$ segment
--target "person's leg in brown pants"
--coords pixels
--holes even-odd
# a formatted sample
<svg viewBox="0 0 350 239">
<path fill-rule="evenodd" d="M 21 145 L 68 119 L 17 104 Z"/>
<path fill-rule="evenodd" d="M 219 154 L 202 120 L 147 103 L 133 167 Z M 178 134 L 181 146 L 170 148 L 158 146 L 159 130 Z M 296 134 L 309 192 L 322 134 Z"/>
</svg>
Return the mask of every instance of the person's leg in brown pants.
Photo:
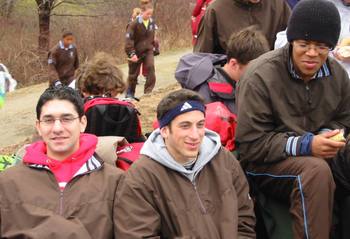
<svg viewBox="0 0 350 239">
<path fill-rule="evenodd" d="M 128 66 L 129 66 L 128 77 L 128 87 L 126 96 L 129 97 L 134 97 L 137 83 L 137 79 L 140 71 L 141 63 L 141 62 L 134 63 L 129 61 Z"/>
<path fill-rule="evenodd" d="M 144 87 L 144 93 L 146 94 L 151 93 L 154 87 L 155 87 L 156 79 L 155 72 L 154 59 L 153 50 L 150 50 L 146 52 L 143 62 L 143 66 L 146 70 L 147 72 L 146 81 Z"/>
<path fill-rule="evenodd" d="M 286 202 L 290 202 L 290 210 L 293 220 L 293 233 L 295 239 L 329 239 L 332 220 L 332 214 L 335 185 L 329 165 L 325 160 L 313 157 L 292 157 L 274 164 L 258 165 L 249 165 L 246 169 L 247 175 L 251 178 L 261 191 L 267 195 Z"/>
</svg>

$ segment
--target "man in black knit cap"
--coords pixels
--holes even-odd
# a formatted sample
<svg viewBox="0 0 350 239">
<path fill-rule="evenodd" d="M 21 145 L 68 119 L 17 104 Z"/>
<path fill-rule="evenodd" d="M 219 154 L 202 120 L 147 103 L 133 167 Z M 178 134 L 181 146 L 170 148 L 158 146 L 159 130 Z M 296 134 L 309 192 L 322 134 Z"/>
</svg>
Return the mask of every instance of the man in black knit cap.
<svg viewBox="0 0 350 239">
<path fill-rule="evenodd" d="M 287 36 L 289 43 L 283 48 L 268 53 L 253 61 L 238 85 L 238 122 L 236 138 L 238 143 L 241 163 L 247 174 L 264 194 L 289 203 L 293 224 L 294 238 L 306 239 L 328 239 L 331 227 L 335 185 L 333 176 L 329 163 L 338 162 L 345 150 L 345 136 L 350 130 L 350 81 L 346 72 L 337 62 L 328 56 L 329 52 L 337 43 L 340 31 L 340 18 L 337 10 L 333 3 L 325 0 L 303 0 L 298 3 L 294 9 L 288 24 Z"/>
</svg>

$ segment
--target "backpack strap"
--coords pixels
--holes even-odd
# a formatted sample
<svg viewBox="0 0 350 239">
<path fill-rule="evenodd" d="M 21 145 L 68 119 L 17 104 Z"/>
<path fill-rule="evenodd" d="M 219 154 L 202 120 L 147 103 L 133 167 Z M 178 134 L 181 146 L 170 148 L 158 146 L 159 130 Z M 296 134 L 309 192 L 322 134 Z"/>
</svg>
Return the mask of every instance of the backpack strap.
<svg viewBox="0 0 350 239">
<path fill-rule="evenodd" d="M 133 107 L 134 109 L 134 105 L 132 103 L 125 101 L 118 100 L 117 98 L 113 98 L 100 96 L 90 96 L 85 99 L 84 110 L 84 112 L 86 112 L 91 108 L 97 105 L 105 105 L 116 104 Z"/>
</svg>

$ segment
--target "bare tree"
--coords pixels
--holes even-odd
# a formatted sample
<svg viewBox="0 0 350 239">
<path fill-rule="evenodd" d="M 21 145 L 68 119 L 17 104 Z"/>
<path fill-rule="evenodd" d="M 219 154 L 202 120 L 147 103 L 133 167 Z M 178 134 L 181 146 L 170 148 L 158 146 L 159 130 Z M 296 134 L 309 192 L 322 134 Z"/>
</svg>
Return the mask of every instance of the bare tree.
<svg viewBox="0 0 350 239">
<path fill-rule="evenodd" d="M 46 54 L 49 49 L 50 37 L 50 24 L 51 16 L 59 16 L 82 17 L 93 17 L 102 16 L 104 15 L 100 15 L 78 14 L 79 15 L 71 14 L 58 14 L 54 13 L 54 10 L 63 4 L 68 5 L 81 5 L 82 7 L 86 7 L 93 4 L 103 4 L 108 1 L 99 0 L 93 1 L 95 0 L 35 0 L 37 4 L 38 8 L 39 31 L 38 44 L 39 53 Z"/>
<path fill-rule="evenodd" d="M 0 16 L 7 18 L 11 18 L 10 17 L 14 9 L 15 4 L 16 2 L 16 0 L 0 0 Z"/>
<path fill-rule="evenodd" d="M 40 53 L 44 54 L 45 53 L 49 50 L 50 34 L 50 20 L 51 12 L 53 8 L 55 5 L 55 0 L 36 0 L 36 1 L 38 8 L 39 31 L 38 44 L 38 48 Z"/>
</svg>

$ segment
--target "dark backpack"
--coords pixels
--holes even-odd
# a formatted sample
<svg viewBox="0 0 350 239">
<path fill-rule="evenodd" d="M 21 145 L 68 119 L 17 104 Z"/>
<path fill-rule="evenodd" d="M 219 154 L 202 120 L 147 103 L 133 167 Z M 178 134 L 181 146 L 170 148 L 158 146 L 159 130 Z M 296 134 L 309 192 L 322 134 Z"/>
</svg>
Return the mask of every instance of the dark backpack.
<svg viewBox="0 0 350 239">
<path fill-rule="evenodd" d="M 88 97 L 85 102 L 84 107 L 85 114 L 87 118 L 87 126 L 84 133 L 89 133 L 94 134 L 97 136 L 122 136 L 126 138 L 129 143 L 136 142 L 144 142 L 145 138 L 142 134 L 141 123 L 139 117 L 140 114 L 137 110 L 132 103 L 126 101 L 122 101 L 115 98 L 103 97 Z"/>
<path fill-rule="evenodd" d="M 205 82 L 214 75 L 214 71 L 216 66 L 222 66 L 226 63 L 227 59 L 226 55 L 215 54 L 207 53 L 190 53 L 181 57 L 176 69 L 175 73 L 175 77 L 177 81 L 181 84 L 182 88 L 193 90 L 197 87 Z"/>
</svg>

